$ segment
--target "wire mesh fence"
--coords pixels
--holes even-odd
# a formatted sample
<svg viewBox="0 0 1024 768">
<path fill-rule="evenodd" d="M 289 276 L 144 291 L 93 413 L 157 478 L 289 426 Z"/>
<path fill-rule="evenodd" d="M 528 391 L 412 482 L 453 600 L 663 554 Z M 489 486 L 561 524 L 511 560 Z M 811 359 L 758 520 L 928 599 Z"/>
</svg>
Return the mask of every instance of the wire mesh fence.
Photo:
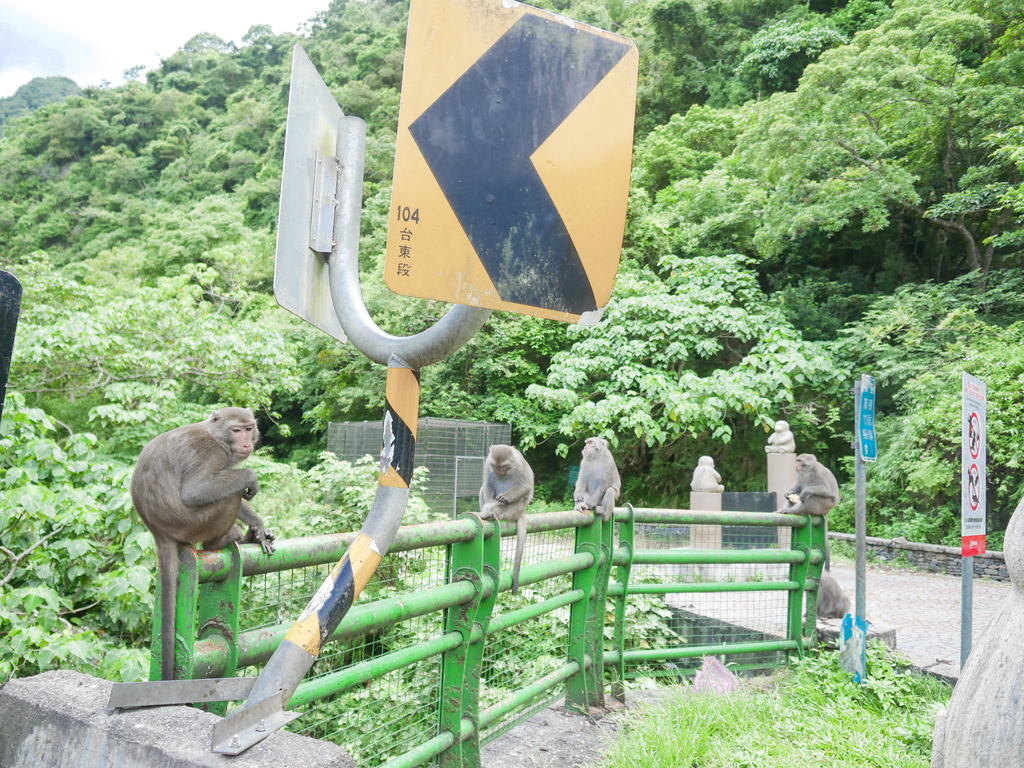
<svg viewBox="0 0 1024 768">
<path fill-rule="evenodd" d="M 479 510 L 478 493 L 482 483 L 484 461 L 491 446 L 497 444 L 508 444 L 511 439 L 511 427 L 507 424 L 426 417 L 419 419 L 416 452 L 416 467 L 427 467 L 428 474 L 422 489 L 423 497 L 432 511 L 453 516 L 462 512 Z M 377 421 L 330 423 L 328 429 L 328 449 L 345 461 L 354 461 L 365 455 L 378 455 L 381 447 L 382 422 Z"/>
<path fill-rule="evenodd" d="M 442 657 L 436 656 L 411 667 L 374 677 L 363 685 L 292 708 L 304 714 L 287 729 L 312 737 L 329 740 L 346 747 L 359 766 L 375 766 L 432 738 L 437 730 Z M 294 620 L 322 584 L 334 564 L 327 564 L 249 577 L 243 583 L 241 626 L 243 632 Z M 308 682 L 396 650 L 439 636 L 444 630 L 444 613 L 429 613 L 351 640 L 340 640 L 327 643 L 304 680 Z M 426 590 L 446 583 L 446 550 L 442 546 L 389 554 L 360 596 L 361 606 L 400 594 Z M 246 673 L 257 675 L 261 668 L 253 668 Z"/>
<path fill-rule="evenodd" d="M 683 591 L 660 595 L 633 595 L 630 600 L 647 599 L 643 609 L 648 619 L 656 616 L 667 631 L 658 632 L 660 642 L 667 648 L 678 648 L 764 642 L 786 638 L 789 615 L 789 593 L 784 591 L 700 591 L 696 585 L 693 592 Z M 789 547 L 790 529 L 786 528 L 781 536 L 777 528 L 764 526 L 643 524 L 637 523 L 634 532 L 636 550 L 676 550 L 699 549 L 734 550 L 776 549 Z M 629 584 L 709 585 L 714 584 L 767 584 L 788 581 L 791 567 L 784 563 L 708 563 L 634 566 Z M 627 678 L 680 676 L 701 667 L 702 659 L 696 657 L 655 664 L 639 662 L 627 666 Z M 725 493 L 722 502 L 723 509 L 745 512 L 774 512 L 775 493 Z M 730 655 L 730 666 L 737 670 L 764 669 L 786 663 L 785 654 L 779 650 Z"/>
</svg>

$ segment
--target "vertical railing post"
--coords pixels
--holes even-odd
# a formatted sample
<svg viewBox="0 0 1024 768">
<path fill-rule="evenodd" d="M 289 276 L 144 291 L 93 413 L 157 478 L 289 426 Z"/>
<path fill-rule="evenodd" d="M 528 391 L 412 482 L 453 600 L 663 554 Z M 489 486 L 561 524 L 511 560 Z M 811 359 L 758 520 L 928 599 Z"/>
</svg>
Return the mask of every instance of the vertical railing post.
<svg viewBox="0 0 1024 768">
<path fill-rule="evenodd" d="M 222 550 L 228 562 L 228 573 L 223 580 L 205 583 L 199 586 L 198 621 L 197 639 L 201 640 L 211 636 L 221 636 L 228 649 L 227 663 L 221 674 L 222 677 L 233 677 L 237 668 L 242 584 L 242 559 L 238 543 L 232 542 Z M 208 705 L 209 710 L 223 717 L 227 708 L 227 701 Z"/>
<path fill-rule="evenodd" d="M 612 671 L 611 694 L 621 702 L 625 702 L 625 663 L 624 659 L 627 595 L 634 550 L 635 513 L 632 505 L 627 503 L 625 507 L 628 515 L 627 520 L 619 521 L 618 530 L 618 547 L 625 551 L 626 563 L 616 568 L 616 582 L 621 588 L 621 592 L 616 599 L 614 616 L 613 645 L 618 657 Z"/>
<path fill-rule="evenodd" d="M 493 519 L 491 536 L 485 537 L 486 528 L 480 534 L 483 541 L 483 557 L 484 595 L 481 599 L 474 624 L 473 639 L 468 650 L 465 664 L 466 668 L 462 707 L 462 718 L 473 722 L 473 736 L 462 745 L 462 768 L 481 768 L 479 718 L 480 676 L 489 623 L 497 597 L 500 582 L 501 536 L 500 522 Z M 488 595 L 488 581 L 490 591 Z"/>
<path fill-rule="evenodd" d="M 442 661 L 442 670 L 439 721 L 439 733 L 450 732 L 455 736 L 455 744 L 439 756 L 439 768 L 463 768 L 463 744 L 460 738 L 467 684 L 467 661 L 474 624 L 482 597 L 484 580 L 483 559 L 483 524 L 478 517 L 471 515 L 465 517 L 476 522 L 476 535 L 469 542 L 457 542 L 449 546 L 451 582 L 468 581 L 475 586 L 475 595 L 470 601 L 447 609 L 445 619 L 445 633 L 458 632 L 462 635 L 462 644 L 445 652 Z"/>
<path fill-rule="evenodd" d="M 826 517 L 814 516 L 810 518 L 809 532 L 811 556 L 808 563 L 807 576 L 808 585 L 806 615 L 804 630 L 805 636 L 810 636 L 816 645 L 817 639 L 817 603 L 819 588 L 825 559 L 826 545 Z"/>
<path fill-rule="evenodd" d="M 791 564 L 789 578 L 800 585 L 798 589 L 789 593 L 788 618 L 788 626 L 787 639 L 797 641 L 797 654 L 801 659 L 804 655 L 803 640 L 803 619 L 804 595 L 809 586 L 808 577 L 812 547 L 810 517 L 804 517 L 808 524 L 793 530 L 791 541 L 791 549 L 802 552 L 805 556 L 803 562 Z"/>
<path fill-rule="evenodd" d="M 569 643 L 568 660 L 577 662 L 579 666 L 578 672 L 567 680 L 565 705 L 568 709 L 588 715 L 591 698 L 588 691 L 587 661 L 592 651 L 592 640 L 588 631 L 592 626 L 597 578 L 602 558 L 602 521 L 600 515 L 595 515 L 591 524 L 577 528 L 575 553 L 591 553 L 594 559 L 592 566 L 573 573 L 573 588 L 584 591 L 584 599 L 572 605 L 570 611 Z"/>
<path fill-rule="evenodd" d="M 192 679 L 194 672 L 194 650 L 197 623 L 196 618 L 196 604 L 199 587 L 198 582 L 198 557 L 195 549 L 190 546 L 178 546 L 179 568 L 175 616 L 175 645 L 174 652 L 175 664 L 174 679 Z M 163 649 L 161 630 L 161 590 L 157 588 L 152 631 L 150 681 L 162 681 L 161 668 Z"/>
<path fill-rule="evenodd" d="M 607 523 L 601 522 L 600 558 L 595 575 L 593 594 L 589 607 L 587 619 L 587 652 L 592 662 L 586 673 L 589 706 L 604 707 L 604 629 L 607 604 L 607 595 L 612 563 L 612 549 L 614 522 L 614 517 Z"/>
</svg>

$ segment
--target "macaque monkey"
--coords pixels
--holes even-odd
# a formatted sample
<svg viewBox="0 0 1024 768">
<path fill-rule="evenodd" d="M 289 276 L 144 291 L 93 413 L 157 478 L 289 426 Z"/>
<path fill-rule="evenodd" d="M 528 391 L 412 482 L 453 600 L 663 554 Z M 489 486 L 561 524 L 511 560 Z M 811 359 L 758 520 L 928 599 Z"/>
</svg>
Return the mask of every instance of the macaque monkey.
<svg viewBox="0 0 1024 768">
<path fill-rule="evenodd" d="M 133 473 L 131 491 L 134 507 L 153 535 L 156 544 L 161 601 L 162 679 L 172 681 L 174 671 L 176 590 L 179 564 L 178 545 L 202 542 L 205 549 L 219 549 L 231 542 L 257 542 L 266 554 L 272 554 L 274 537 L 248 503 L 259 492 L 259 482 L 254 469 L 233 467 L 250 456 L 260 436 L 255 418 L 251 409 L 231 407 L 214 411 L 205 421 L 176 428 L 156 437 L 143 448 Z M 240 519 L 249 528 L 246 532 L 235 522 Z"/>
<path fill-rule="evenodd" d="M 608 447 L 607 441 L 599 437 L 591 437 L 586 440 L 583 450 L 579 473 L 574 492 L 575 511 L 593 510 L 595 515 L 600 514 L 605 522 L 611 520 L 614 509 L 614 504 L 621 491 L 621 480 L 613 457 Z"/>
<path fill-rule="evenodd" d="M 513 566 L 512 591 L 515 595 L 519 589 L 519 575 L 527 531 L 525 511 L 534 494 L 534 473 L 522 454 L 511 445 L 492 445 L 485 461 L 482 485 L 479 492 L 480 511 L 478 516 L 482 519 L 496 519 L 506 521 L 515 521 L 517 526 L 517 538 Z"/>
<path fill-rule="evenodd" d="M 812 454 L 799 454 L 796 461 L 797 482 L 786 495 L 787 505 L 779 511 L 790 514 L 802 514 L 816 516 L 825 516 L 839 501 L 839 487 L 832 472 L 820 464 Z"/>
<path fill-rule="evenodd" d="M 850 611 L 850 600 L 831 573 L 824 571 L 819 582 L 817 604 L 817 616 L 823 618 L 843 618 Z"/>
</svg>

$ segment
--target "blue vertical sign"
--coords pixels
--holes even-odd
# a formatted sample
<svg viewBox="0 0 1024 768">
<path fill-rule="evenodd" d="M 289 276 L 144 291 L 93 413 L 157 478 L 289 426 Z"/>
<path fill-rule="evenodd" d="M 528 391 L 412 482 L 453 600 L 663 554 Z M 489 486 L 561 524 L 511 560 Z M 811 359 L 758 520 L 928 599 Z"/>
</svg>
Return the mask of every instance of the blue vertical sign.
<svg viewBox="0 0 1024 768">
<path fill-rule="evenodd" d="M 864 374 L 861 380 L 860 400 L 857 406 L 857 430 L 862 461 L 872 462 L 877 460 L 877 445 L 875 429 L 875 403 L 876 383 L 874 377 Z"/>
</svg>

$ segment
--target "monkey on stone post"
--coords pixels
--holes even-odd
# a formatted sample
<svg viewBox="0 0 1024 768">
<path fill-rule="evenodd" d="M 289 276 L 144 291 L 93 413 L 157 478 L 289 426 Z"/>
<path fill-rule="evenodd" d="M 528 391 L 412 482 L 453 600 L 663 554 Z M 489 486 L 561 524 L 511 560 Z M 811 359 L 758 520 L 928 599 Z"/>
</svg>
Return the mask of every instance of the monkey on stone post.
<svg viewBox="0 0 1024 768">
<path fill-rule="evenodd" d="M 513 566 L 512 591 L 515 595 L 519 589 L 519 575 L 527 531 L 525 511 L 534 494 L 534 473 L 522 454 L 512 446 L 499 444 L 491 446 L 484 465 L 483 482 L 479 492 L 480 511 L 478 516 L 482 519 L 496 519 L 506 521 L 515 521 L 517 526 L 517 538 Z"/>
<path fill-rule="evenodd" d="M 254 469 L 233 467 L 250 456 L 260 436 L 254 414 L 250 409 L 230 407 L 214 411 L 205 421 L 176 428 L 157 436 L 142 449 L 133 474 L 131 489 L 134 507 L 153 536 L 156 544 L 161 603 L 162 679 L 173 680 L 175 658 L 175 616 L 178 569 L 178 545 L 202 542 L 204 549 L 219 549 L 231 542 L 259 543 L 265 554 L 272 554 L 274 537 L 248 503 L 259 492 L 259 482 Z M 236 524 L 236 518 L 247 525 L 247 532 Z"/>
<path fill-rule="evenodd" d="M 850 600 L 832 575 L 826 571 L 821 576 L 818 587 L 817 610 L 818 617 L 825 618 L 843 618 L 850 611 Z"/>
<path fill-rule="evenodd" d="M 839 501 L 839 489 L 838 484 L 832 472 L 819 463 L 813 454 L 799 454 L 796 461 L 797 482 L 786 495 L 787 505 L 779 511 L 789 514 L 802 514 L 816 516 L 825 516 Z"/>
<path fill-rule="evenodd" d="M 578 477 L 574 491 L 575 511 L 593 510 L 595 515 L 600 514 L 605 522 L 611 520 L 614 509 L 614 504 L 620 493 L 621 481 L 614 459 L 608 447 L 607 441 L 599 437 L 590 437 L 585 442 Z"/>
</svg>

